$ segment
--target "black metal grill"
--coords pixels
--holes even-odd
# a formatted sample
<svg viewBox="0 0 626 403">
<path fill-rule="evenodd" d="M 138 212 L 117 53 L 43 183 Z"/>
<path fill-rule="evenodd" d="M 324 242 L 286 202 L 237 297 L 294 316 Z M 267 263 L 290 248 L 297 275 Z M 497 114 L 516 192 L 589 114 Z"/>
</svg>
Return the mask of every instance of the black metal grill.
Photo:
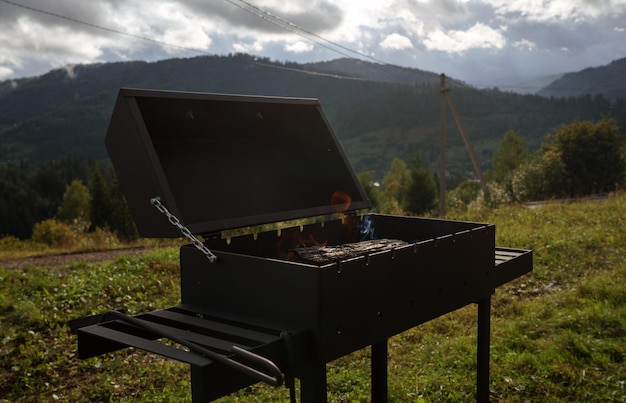
<svg viewBox="0 0 626 403">
<path fill-rule="evenodd" d="M 310 100 L 122 90 L 107 135 L 107 146 L 141 233 L 150 236 L 177 235 L 168 221 L 147 202 L 157 196 L 192 232 L 206 236 L 203 244 L 218 258 L 214 264 L 193 244 L 180 249 L 181 305 L 131 318 L 115 312 L 75 321 L 81 359 L 131 346 L 190 364 L 194 403 L 212 400 L 261 380 L 273 384 L 300 378 L 302 402 L 326 401 L 326 363 L 361 348 L 372 345 L 372 401 L 386 401 L 387 338 L 468 304 L 478 303 L 478 342 L 477 399 L 483 402 L 489 399 L 489 353 L 490 297 L 499 286 L 532 270 L 532 252 L 495 247 L 495 227 L 489 224 L 371 214 L 362 217 L 355 213 L 369 204 L 316 100 Z M 374 227 L 376 238 L 397 240 L 392 247 L 320 263 L 291 260 L 288 251 L 303 240 L 332 246 L 358 242 L 364 227 Z M 263 231 L 241 236 L 218 236 L 225 229 L 343 211 L 342 217 L 280 230 Z M 165 337 L 191 349 L 187 351 L 157 341 Z M 253 179 L 263 181 L 263 186 L 249 183 Z M 295 174 L 290 171 L 302 168 L 306 171 Z"/>
</svg>

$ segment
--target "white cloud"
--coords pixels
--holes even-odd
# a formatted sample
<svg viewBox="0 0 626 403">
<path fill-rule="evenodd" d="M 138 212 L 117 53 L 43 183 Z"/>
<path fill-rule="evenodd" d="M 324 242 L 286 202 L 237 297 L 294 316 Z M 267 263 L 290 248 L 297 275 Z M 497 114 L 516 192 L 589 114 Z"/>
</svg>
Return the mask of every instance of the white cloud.
<svg viewBox="0 0 626 403">
<path fill-rule="evenodd" d="M 530 21 L 545 22 L 560 22 L 567 21 L 580 22 L 618 13 L 623 13 L 626 9 L 626 0 L 600 0 L 596 1 L 582 0 L 489 0 L 486 2 L 493 5 L 497 13 L 501 15 L 516 16 Z"/>
<path fill-rule="evenodd" d="M 245 53 L 256 53 L 261 52 L 264 48 L 262 43 L 258 41 L 255 42 L 250 44 L 240 43 L 233 43 L 233 48 L 236 52 Z"/>
<path fill-rule="evenodd" d="M 166 31 L 163 35 L 162 42 L 176 45 L 185 48 L 206 51 L 211 47 L 212 39 L 198 26 L 189 25 L 189 26 L 179 28 Z M 170 53 L 177 53 L 179 50 L 173 47 L 164 47 L 164 49 Z"/>
<path fill-rule="evenodd" d="M 4 80 L 10 77 L 14 74 L 14 71 L 12 69 L 5 66 L 0 65 L 0 80 Z"/>
<path fill-rule="evenodd" d="M 66 71 L 64 72 L 67 74 L 68 79 L 73 79 L 77 77 L 77 74 L 75 70 L 76 65 L 72 64 L 61 67 L 60 70 Z"/>
<path fill-rule="evenodd" d="M 429 33 L 423 42 L 427 49 L 432 50 L 443 51 L 449 53 L 462 53 L 468 50 L 476 48 L 487 49 L 500 49 L 504 47 L 506 43 L 506 39 L 501 32 L 479 22 L 466 31 L 456 30 L 451 30 L 447 31 L 439 30 Z"/>
<path fill-rule="evenodd" d="M 380 44 L 383 49 L 397 50 L 401 50 L 410 49 L 414 47 L 411 41 L 408 37 L 395 33 L 385 36 L 385 38 Z"/>
<path fill-rule="evenodd" d="M 340 45 L 367 55 L 376 55 L 386 62 L 435 71 L 446 68 L 446 73 L 472 83 L 472 77 L 485 76 L 508 75 L 519 65 L 518 74 L 567 71 L 604 64 L 625 56 L 626 0 L 253 0 L 254 5 Z M 284 29 L 228 1 L 212 0 L 153 0 L 149 5 L 139 0 L 94 0 L 78 2 L 74 0 L 21 0 L 29 9 L 0 1 L 0 80 L 42 74 L 52 69 L 71 64 L 129 60 L 153 60 L 197 55 L 190 49 L 217 54 L 245 52 L 280 60 L 303 62 L 325 60 L 345 56 L 346 51 L 334 52 L 326 46 L 316 44 L 288 29 Z"/>
<path fill-rule="evenodd" d="M 523 40 L 515 41 L 513 44 L 514 47 L 521 50 L 531 51 L 536 49 L 537 45 L 533 42 L 526 39 L 521 39 Z"/>
<path fill-rule="evenodd" d="M 288 52 L 297 53 L 303 53 L 312 51 L 314 48 L 313 44 L 309 42 L 300 41 L 296 41 L 298 42 L 286 44 L 284 49 Z"/>
</svg>

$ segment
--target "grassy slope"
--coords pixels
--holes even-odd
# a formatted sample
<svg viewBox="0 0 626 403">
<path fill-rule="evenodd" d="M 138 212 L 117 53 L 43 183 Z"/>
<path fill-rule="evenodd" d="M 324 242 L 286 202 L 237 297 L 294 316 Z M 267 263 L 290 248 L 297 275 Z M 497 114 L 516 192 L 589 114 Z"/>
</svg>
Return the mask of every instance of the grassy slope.
<svg viewBox="0 0 626 403">
<path fill-rule="evenodd" d="M 493 299 L 492 322 L 491 379 L 492 401 L 592 402 L 626 401 L 626 245 L 626 195 L 605 200 L 567 204 L 551 204 L 532 209 L 513 207 L 466 213 L 452 218 L 496 223 L 498 245 L 534 249 L 534 272 L 499 289 Z M 66 326 L 66 320 L 124 306 L 133 314 L 169 306 L 179 301 L 177 255 L 176 249 L 164 249 L 141 259 L 129 258 L 95 264 L 80 263 L 53 269 L 0 270 L 0 400 L 33 402 L 48 401 L 76 402 L 81 401 L 189 401 L 188 367 L 135 351 L 124 351 L 82 361 L 75 358 L 76 342 Z M 410 330 L 390 339 L 389 380 L 390 401 L 470 401 L 474 398 L 475 334 L 476 306 L 470 306 Z M 328 365 L 329 399 L 334 402 L 369 401 L 369 357 L 365 348 Z M 219 401 L 228 402 L 288 401 L 286 389 L 256 386 Z"/>
</svg>

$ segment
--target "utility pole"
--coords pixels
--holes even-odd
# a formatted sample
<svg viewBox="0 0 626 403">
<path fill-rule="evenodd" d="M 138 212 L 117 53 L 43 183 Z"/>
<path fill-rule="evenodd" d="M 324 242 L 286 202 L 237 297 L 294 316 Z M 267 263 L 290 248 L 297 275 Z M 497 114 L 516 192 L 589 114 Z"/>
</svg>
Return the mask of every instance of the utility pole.
<svg viewBox="0 0 626 403">
<path fill-rule="evenodd" d="M 443 217 L 446 215 L 446 183 L 445 160 L 445 150 L 446 136 L 445 129 L 446 107 L 446 93 L 448 92 L 445 81 L 446 81 L 445 74 L 440 74 L 440 149 L 439 172 L 439 204 L 440 216 Z"/>
<path fill-rule="evenodd" d="M 443 72 L 440 76 L 440 128 L 441 132 L 440 137 L 440 201 L 440 213 L 443 217 L 445 214 L 445 127 L 445 104 L 447 100 L 453 114 L 455 121 L 463 139 L 473 165 L 476 174 L 480 183 L 486 199 L 489 199 L 489 193 L 482 172 L 471 143 L 462 123 L 455 104 L 446 85 L 446 78 Z"/>
</svg>

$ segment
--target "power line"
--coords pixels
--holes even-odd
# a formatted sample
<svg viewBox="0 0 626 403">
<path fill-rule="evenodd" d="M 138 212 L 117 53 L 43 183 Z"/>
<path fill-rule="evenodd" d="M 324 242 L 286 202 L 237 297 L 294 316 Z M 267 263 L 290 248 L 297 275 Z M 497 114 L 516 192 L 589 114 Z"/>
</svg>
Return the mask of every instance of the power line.
<svg viewBox="0 0 626 403">
<path fill-rule="evenodd" d="M 60 14 L 21 4 L 8 0 L 0 0 L 2 2 L 34 12 L 58 18 L 75 23 L 97 29 L 142 40 L 147 41 L 161 45 L 208 55 L 206 51 L 200 49 L 187 47 L 166 42 L 147 37 L 126 32 L 106 27 L 67 16 Z"/>
<path fill-rule="evenodd" d="M 391 64 L 382 60 L 327 39 L 309 30 L 267 11 L 244 0 L 224 0 L 229 3 L 251 14 L 283 29 L 294 33 L 316 44 L 350 59 L 358 60 L 353 55 L 359 56 L 375 62 L 371 67 L 390 74 L 396 75 L 390 68 L 401 70 L 412 74 L 425 76 L 432 78 L 433 73 L 419 71 Z M 183 46 L 111 28 L 82 20 L 46 10 L 22 4 L 9 0 L 0 0 L 0 2 L 41 14 L 61 19 L 92 28 L 149 42 L 168 47 L 175 48 L 204 55 L 213 55 L 202 49 Z M 478 88 L 461 81 L 446 76 L 447 83 L 463 88 Z M 511 88 L 540 89 L 545 87 L 507 86 L 494 86 L 504 88 Z M 313 74 L 311 71 L 293 68 L 288 69 L 308 74 Z M 582 88 L 573 88 L 559 87 L 558 90 L 585 90 Z M 353 78 L 332 74 L 327 74 L 336 78 Z M 375 79 L 360 78 L 364 81 L 380 81 Z M 276 67 L 268 64 L 263 65 L 270 67 Z M 326 74 L 317 72 L 314 74 Z"/>
<path fill-rule="evenodd" d="M 96 24 L 75 18 L 34 7 L 25 5 L 9 0 L 0 0 L 1 2 L 41 14 L 50 16 L 72 22 L 78 24 L 108 32 L 158 44 L 160 45 L 179 49 L 193 52 L 204 55 L 213 55 L 201 49 L 187 47 L 166 42 L 147 37 L 126 32 Z M 256 16 L 262 18 L 271 23 L 279 25 L 282 28 L 290 30 L 299 35 L 298 26 L 285 21 L 281 24 L 279 19 L 273 19 L 265 16 L 265 15 L 252 12 Z M 328 45 L 317 41 L 313 41 L 318 44 L 327 48 L 332 51 L 338 52 L 346 57 L 354 59 L 350 55 L 339 52 Z M 251 12 L 251 10 L 241 6 L 241 5 L 229 0 L 225 0 L 232 4 L 239 7 L 248 12 Z M 300 69 L 290 68 L 290 70 L 308 74 L 315 74 L 309 71 Z M 266 13 L 269 17 L 272 14 L 257 8 L 259 13 Z M 336 78 L 347 78 L 334 74 L 327 74 Z M 268 67 L 277 67 L 267 64 L 262 64 Z M 324 75 L 324 73 L 315 73 L 319 75 Z"/>
<path fill-rule="evenodd" d="M 387 65 L 388 63 L 379 59 L 325 38 L 313 32 L 269 12 L 244 0 L 224 0 L 241 8 L 246 11 L 282 28 L 289 30 L 297 34 L 324 46 L 336 52 L 336 50 L 322 44 L 320 41 L 329 45 L 333 46 L 342 50 L 371 60 L 381 64 Z M 346 56 L 346 54 L 338 51 L 342 55 Z"/>
<path fill-rule="evenodd" d="M 387 67 L 408 71 L 412 74 L 431 77 L 432 73 L 418 72 L 412 70 L 408 70 L 396 65 L 391 64 L 382 60 L 366 54 L 325 38 L 311 31 L 250 3 L 245 0 L 224 0 L 227 2 L 255 16 L 283 29 L 294 33 L 325 48 L 351 59 L 357 59 L 349 53 L 368 59 L 377 63 L 371 66 L 381 71 L 395 75 L 395 72 L 382 68 Z M 467 86 L 465 83 L 461 85 Z"/>
</svg>

